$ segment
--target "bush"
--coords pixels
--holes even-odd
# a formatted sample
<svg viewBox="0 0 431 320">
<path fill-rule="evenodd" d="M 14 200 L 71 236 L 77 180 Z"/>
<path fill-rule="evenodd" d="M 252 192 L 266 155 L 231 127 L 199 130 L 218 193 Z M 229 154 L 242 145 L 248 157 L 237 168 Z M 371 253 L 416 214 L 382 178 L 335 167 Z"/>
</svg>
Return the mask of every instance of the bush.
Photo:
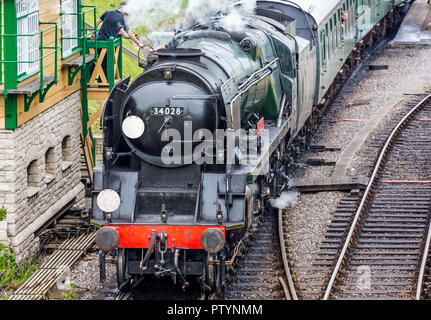
<svg viewBox="0 0 431 320">
<path fill-rule="evenodd" d="M 0 209 L 0 221 L 3 221 L 6 217 L 7 211 L 5 207 L 3 206 L 1 206 Z"/>
<path fill-rule="evenodd" d="M 31 259 L 20 265 L 16 262 L 14 254 L 13 249 L 0 244 L 0 287 L 7 289 L 11 289 L 15 290 L 27 280 L 33 273 L 37 268 L 36 264 L 34 264 Z"/>
</svg>

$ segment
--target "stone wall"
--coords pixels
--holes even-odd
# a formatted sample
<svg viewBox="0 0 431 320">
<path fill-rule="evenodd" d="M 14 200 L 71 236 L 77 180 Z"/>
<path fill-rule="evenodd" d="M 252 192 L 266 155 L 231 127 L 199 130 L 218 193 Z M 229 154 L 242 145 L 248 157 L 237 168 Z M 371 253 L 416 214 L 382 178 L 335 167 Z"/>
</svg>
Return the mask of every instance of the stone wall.
<svg viewBox="0 0 431 320">
<path fill-rule="evenodd" d="M 34 234 L 39 228 L 69 202 L 75 200 L 79 205 L 83 204 L 85 193 L 80 174 L 80 150 L 81 146 L 80 135 L 81 129 L 80 110 L 81 106 L 79 90 L 15 130 L 0 130 L 0 206 L 4 205 L 8 211 L 6 219 L 8 239 L 0 239 L 11 244 L 18 260 L 34 253 L 39 244 L 38 238 L 35 239 Z"/>
</svg>

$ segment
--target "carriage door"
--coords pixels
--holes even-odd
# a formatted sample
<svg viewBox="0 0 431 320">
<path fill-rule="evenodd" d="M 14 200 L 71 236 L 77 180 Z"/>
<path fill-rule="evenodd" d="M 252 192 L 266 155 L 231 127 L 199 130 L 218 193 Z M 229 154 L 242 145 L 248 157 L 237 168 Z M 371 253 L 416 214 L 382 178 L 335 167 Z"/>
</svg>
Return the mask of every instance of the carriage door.
<svg viewBox="0 0 431 320">
<path fill-rule="evenodd" d="M 359 42 L 362 38 L 362 32 L 364 31 L 365 23 L 365 16 L 366 12 L 364 2 L 364 0 L 357 0 L 356 3 L 356 15 L 357 27 L 356 38 L 356 42 Z"/>
</svg>

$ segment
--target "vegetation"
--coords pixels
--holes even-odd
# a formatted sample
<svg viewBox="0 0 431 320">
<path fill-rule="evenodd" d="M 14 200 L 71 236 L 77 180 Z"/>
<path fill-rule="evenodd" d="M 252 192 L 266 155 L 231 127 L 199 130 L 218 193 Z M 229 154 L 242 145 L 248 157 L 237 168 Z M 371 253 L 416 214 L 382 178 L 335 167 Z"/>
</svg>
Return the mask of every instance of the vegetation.
<svg viewBox="0 0 431 320">
<path fill-rule="evenodd" d="M 15 290 L 27 280 L 37 269 L 37 265 L 31 259 L 25 262 L 21 266 L 16 262 L 12 247 L 7 247 L 1 244 L 0 245 L 0 287 L 9 290 Z"/>
<path fill-rule="evenodd" d="M 61 295 L 62 299 L 65 300 L 74 300 L 72 299 L 76 296 L 76 292 L 75 289 L 76 285 L 72 283 L 70 284 L 71 288 L 71 289 L 69 293 L 65 292 L 62 292 Z"/>
<path fill-rule="evenodd" d="M 5 220 L 7 212 L 6 208 L 2 205 L 0 208 L 0 221 L 1 221 Z"/>
</svg>

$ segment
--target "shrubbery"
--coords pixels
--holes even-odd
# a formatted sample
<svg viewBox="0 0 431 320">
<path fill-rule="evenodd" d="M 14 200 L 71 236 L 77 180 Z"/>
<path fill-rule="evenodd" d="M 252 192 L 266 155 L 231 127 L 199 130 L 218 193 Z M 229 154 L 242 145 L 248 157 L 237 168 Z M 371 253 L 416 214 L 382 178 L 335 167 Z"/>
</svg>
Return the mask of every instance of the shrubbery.
<svg viewBox="0 0 431 320">
<path fill-rule="evenodd" d="M 21 265 L 18 264 L 15 259 L 14 253 L 12 248 L 0 244 L 0 287 L 1 287 L 7 290 L 11 289 L 15 290 L 29 278 L 37 268 L 36 264 L 34 264 L 30 259 Z"/>
<path fill-rule="evenodd" d="M 1 206 L 0 209 L 0 221 L 3 221 L 6 217 L 7 211 L 5 207 L 3 206 Z"/>
</svg>

